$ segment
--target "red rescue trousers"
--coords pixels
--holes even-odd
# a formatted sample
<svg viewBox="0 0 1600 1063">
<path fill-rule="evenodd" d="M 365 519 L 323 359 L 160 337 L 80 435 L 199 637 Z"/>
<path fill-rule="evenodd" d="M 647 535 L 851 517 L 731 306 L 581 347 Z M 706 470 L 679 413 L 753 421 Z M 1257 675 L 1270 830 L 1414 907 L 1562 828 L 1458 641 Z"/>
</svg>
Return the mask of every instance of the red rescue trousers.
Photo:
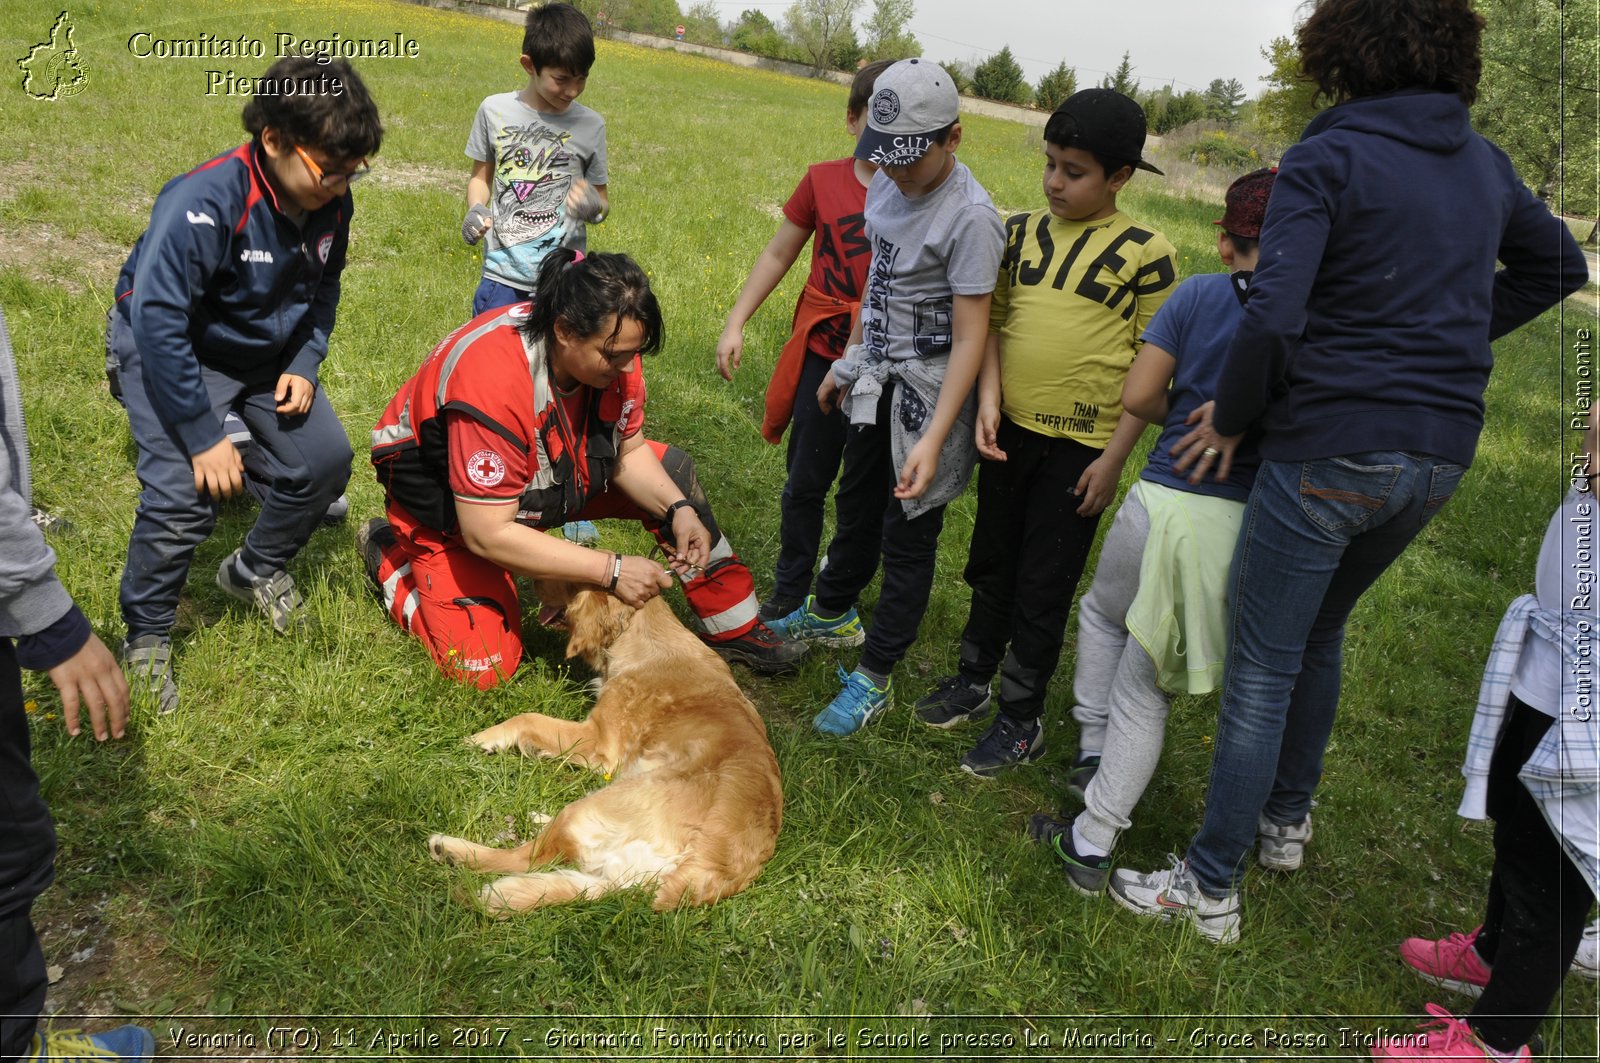
<svg viewBox="0 0 1600 1063">
<path fill-rule="evenodd" d="M 512 573 L 472 553 L 459 534 L 445 533 L 420 525 L 401 507 L 390 501 L 386 515 L 395 533 L 395 543 L 385 549 L 377 576 L 385 606 L 398 624 L 421 640 L 445 676 L 488 690 L 513 674 L 522 657 L 521 608 Z M 700 574 L 683 584 L 686 601 L 699 619 L 702 639 L 713 644 L 739 637 L 756 625 L 758 607 L 751 575 L 719 530 L 694 475 L 692 460 L 682 451 L 658 442 L 647 441 L 671 477 L 698 508 L 712 538 L 711 559 Z M 583 511 L 568 520 L 638 520 L 667 549 L 671 545 L 664 526 L 619 491 L 612 490 L 590 497 Z"/>
</svg>

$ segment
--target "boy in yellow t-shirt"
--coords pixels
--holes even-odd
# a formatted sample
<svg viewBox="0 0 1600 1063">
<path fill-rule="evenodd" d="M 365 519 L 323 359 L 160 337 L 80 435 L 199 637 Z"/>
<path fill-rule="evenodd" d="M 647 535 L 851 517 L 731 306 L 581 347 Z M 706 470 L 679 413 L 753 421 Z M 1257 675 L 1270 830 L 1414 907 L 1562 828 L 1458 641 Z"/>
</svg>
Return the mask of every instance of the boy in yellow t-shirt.
<svg viewBox="0 0 1600 1063">
<path fill-rule="evenodd" d="M 1073 597 L 1092 545 L 1100 516 L 1115 496 L 1122 468 L 1146 423 L 1122 411 L 1120 395 L 1143 329 L 1176 284 L 1175 251 L 1168 239 L 1117 210 L 1117 196 L 1137 169 L 1161 173 L 1142 158 L 1146 129 L 1144 113 L 1132 99 L 1107 88 L 1076 92 L 1053 113 L 1045 129 L 1044 191 L 1049 207 L 1009 218 L 1006 248 L 993 298 L 986 355 L 979 381 L 977 445 L 982 458 L 977 516 L 964 577 L 972 591 L 971 610 L 961 641 L 959 673 L 945 678 L 916 706 L 919 719 L 933 727 L 950 728 L 988 707 L 993 674 L 1000 671 L 999 712 L 987 731 L 961 761 L 963 770 L 990 779 L 1005 767 L 1036 760 L 1045 747 L 1041 717 L 1046 689 L 1057 664 Z"/>
</svg>

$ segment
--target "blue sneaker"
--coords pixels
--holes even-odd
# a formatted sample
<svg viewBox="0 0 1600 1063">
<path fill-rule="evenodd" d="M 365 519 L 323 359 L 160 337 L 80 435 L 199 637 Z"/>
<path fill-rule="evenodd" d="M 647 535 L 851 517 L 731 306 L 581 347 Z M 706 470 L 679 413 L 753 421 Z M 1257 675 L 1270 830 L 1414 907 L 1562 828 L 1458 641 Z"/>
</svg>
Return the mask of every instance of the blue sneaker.
<svg viewBox="0 0 1600 1063">
<path fill-rule="evenodd" d="M 825 618 L 815 613 L 815 595 L 808 595 L 800 607 L 777 620 L 769 621 L 767 626 L 781 638 L 829 646 L 846 647 L 860 646 L 865 640 L 864 628 L 856 609 L 852 607 L 837 618 Z"/>
<path fill-rule="evenodd" d="M 22 1058 L 24 1063 L 77 1063 L 81 1061 L 119 1060 L 149 1063 L 155 1053 L 155 1040 L 149 1029 L 130 1024 L 106 1032 L 90 1035 L 77 1030 L 41 1031 L 35 1035 L 28 1054 Z"/>
<path fill-rule="evenodd" d="M 885 685 L 879 688 L 865 675 L 857 670 L 847 673 L 840 667 L 838 677 L 845 686 L 828 706 L 813 719 L 814 728 L 821 733 L 845 737 L 856 732 L 889 707 L 893 687 L 892 678 L 885 681 Z"/>
<path fill-rule="evenodd" d="M 568 541 L 587 546 L 592 546 L 598 543 L 600 538 L 598 530 L 593 522 L 584 520 L 564 523 L 562 531 L 563 537 Z"/>
</svg>

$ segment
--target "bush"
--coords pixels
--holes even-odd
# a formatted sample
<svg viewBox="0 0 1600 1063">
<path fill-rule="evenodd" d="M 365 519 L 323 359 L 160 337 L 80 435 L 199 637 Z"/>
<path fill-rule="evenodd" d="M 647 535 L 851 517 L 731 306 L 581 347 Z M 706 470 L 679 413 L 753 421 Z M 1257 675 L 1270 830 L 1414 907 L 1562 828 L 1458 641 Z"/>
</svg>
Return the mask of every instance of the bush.
<svg viewBox="0 0 1600 1063">
<path fill-rule="evenodd" d="M 1188 148 L 1187 157 L 1197 165 L 1242 170 L 1253 169 L 1263 162 L 1257 149 L 1242 138 L 1220 131 L 1202 133 Z"/>
</svg>

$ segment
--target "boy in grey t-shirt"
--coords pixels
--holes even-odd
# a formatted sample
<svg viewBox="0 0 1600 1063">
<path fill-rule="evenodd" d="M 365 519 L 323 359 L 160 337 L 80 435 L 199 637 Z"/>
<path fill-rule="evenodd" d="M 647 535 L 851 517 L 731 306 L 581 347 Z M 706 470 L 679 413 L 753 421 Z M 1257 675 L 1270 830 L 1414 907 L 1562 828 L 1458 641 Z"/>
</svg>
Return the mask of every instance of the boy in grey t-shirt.
<svg viewBox="0 0 1600 1063">
<path fill-rule="evenodd" d="M 836 506 L 836 530 L 813 593 L 795 612 L 769 625 L 780 636 L 834 645 L 864 645 L 861 659 L 838 695 L 813 721 L 820 732 L 848 736 L 889 706 L 892 670 L 913 642 L 927 605 L 945 505 L 964 489 L 975 460 L 973 387 L 983 358 L 990 302 L 1003 247 L 1003 226 L 988 194 L 954 155 L 961 139 L 958 94 L 948 74 L 932 62 L 909 59 L 891 66 L 877 79 L 856 156 L 881 166 L 867 192 L 865 220 L 873 251 L 860 314 L 844 358 L 835 364 L 817 395 L 824 412 L 839 400 L 850 424 Z M 881 546 L 883 583 L 870 630 L 862 625 L 854 604 L 878 566 Z"/>
<path fill-rule="evenodd" d="M 467 191 L 468 210 L 462 226 L 463 239 L 470 245 L 485 241 L 484 274 L 473 300 L 473 315 L 529 299 L 545 255 L 559 246 L 585 247 L 585 224 L 602 221 L 608 208 L 605 124 L 596 112 L 574 101 L 584 90 L 595 55 L 593 37 L 586 17 L 567 3 L 538 6 L 528 13 L 521 62 L 530 82 L 522 91 L 491 95 L 479 106 L 465 151 L 474 163 Z"/>
</svg>

